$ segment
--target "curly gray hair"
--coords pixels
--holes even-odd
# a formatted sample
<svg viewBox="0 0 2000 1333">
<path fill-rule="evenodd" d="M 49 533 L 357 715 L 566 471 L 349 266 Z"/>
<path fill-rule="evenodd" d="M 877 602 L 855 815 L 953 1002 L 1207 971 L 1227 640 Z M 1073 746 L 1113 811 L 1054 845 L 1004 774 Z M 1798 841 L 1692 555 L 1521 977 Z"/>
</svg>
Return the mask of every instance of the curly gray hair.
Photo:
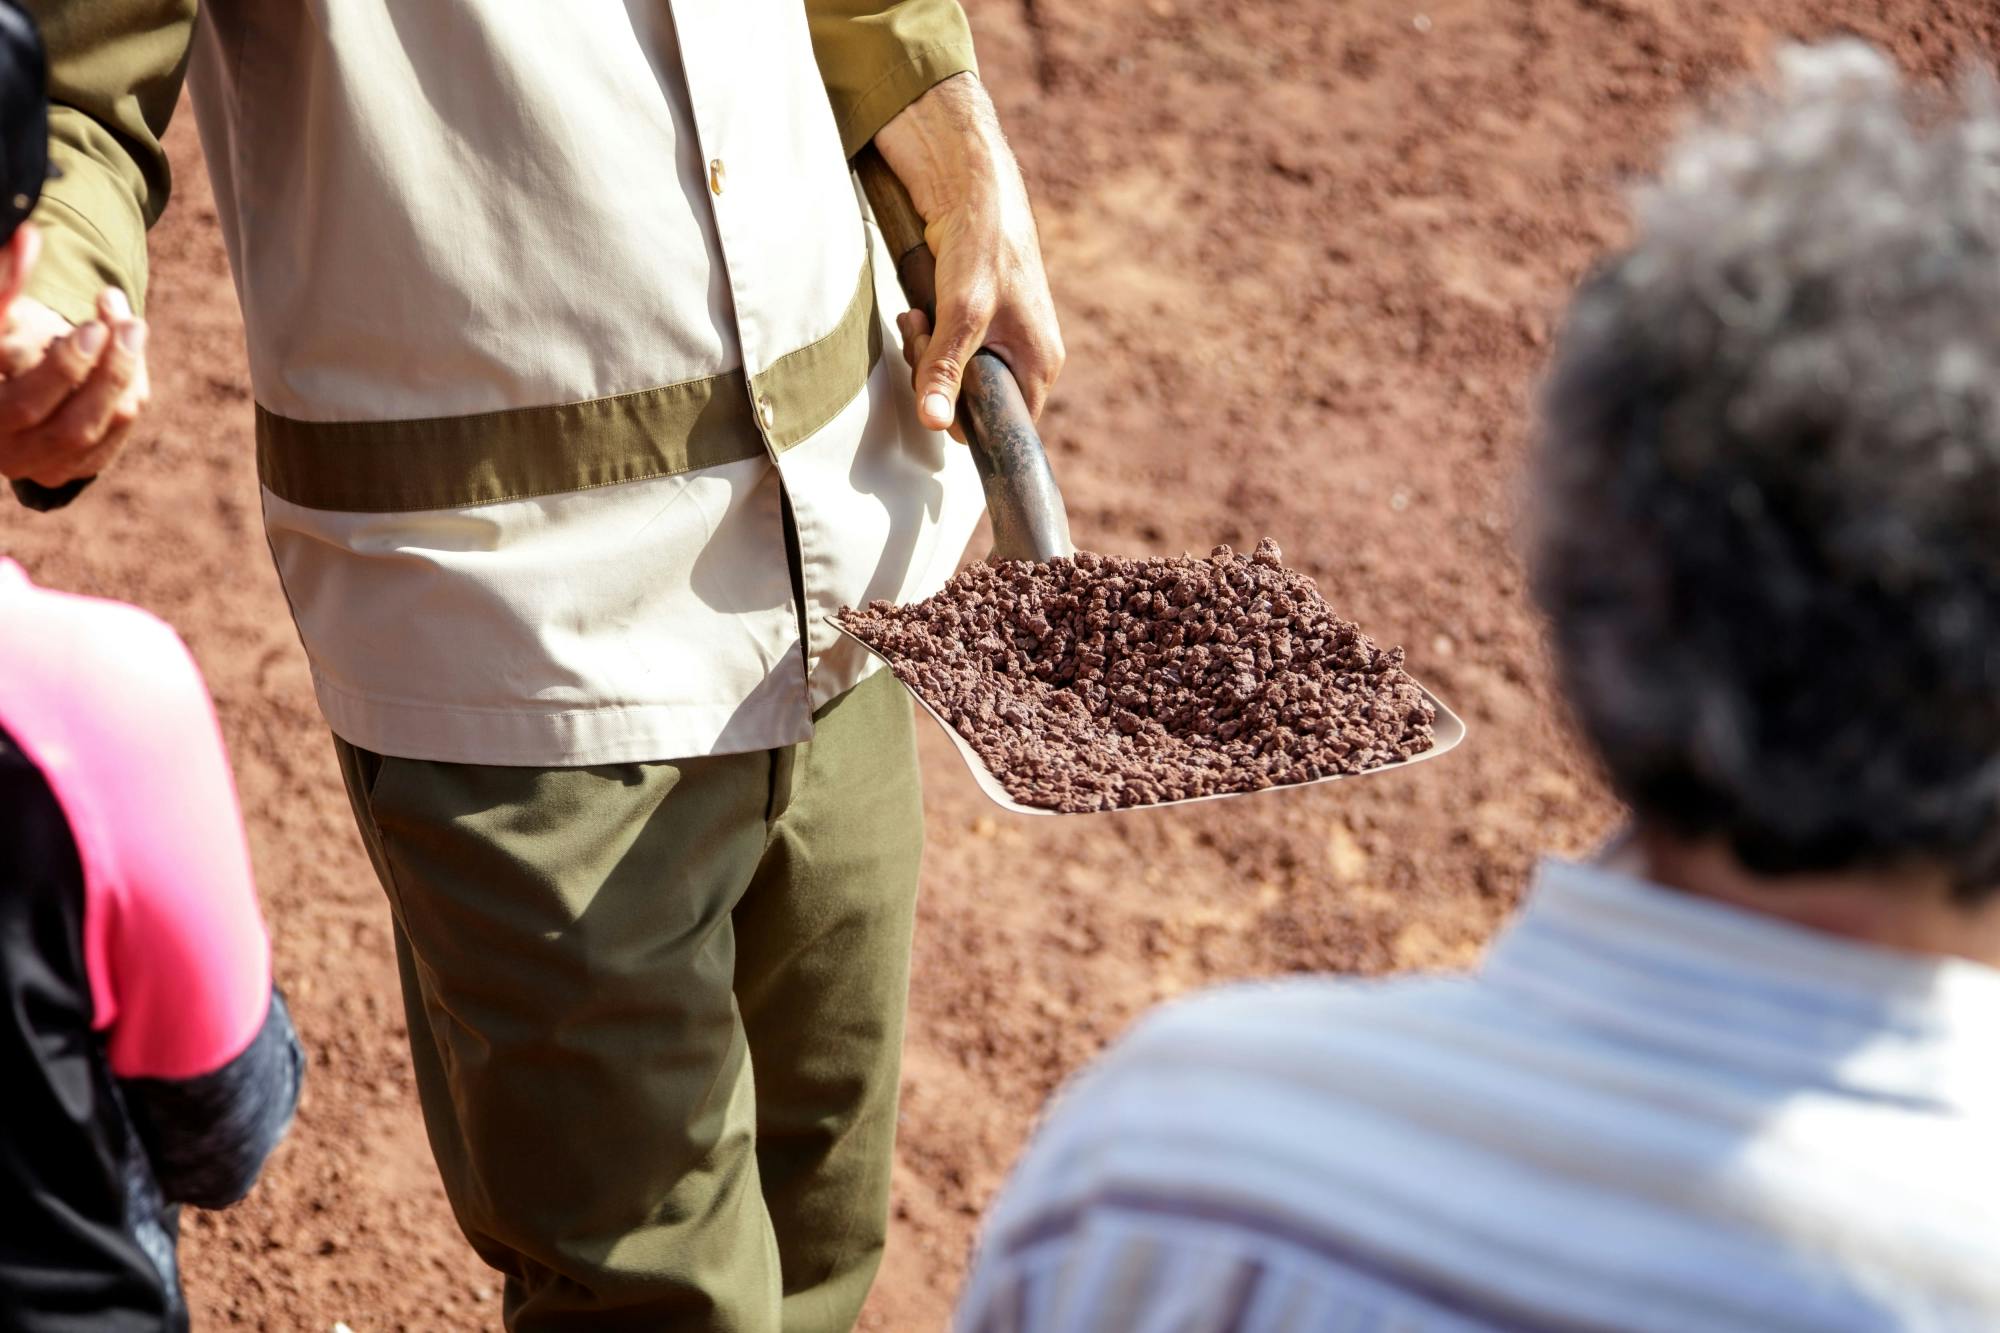
<svg viewBox="0 0 2000 1333">
<path fill-rule="evenodd" d="M 1583 286 L 1570 310 L 1544 397 L 1532 559 L 1536 595 L 1550 619 L 1565 690 L 1580 723 L 1636 814 L 1688 836 L 1724 838 L 1750 869 L 1769 874 L 1913 863 L 1944 865 L 1968 900 L 2000 888 L 2000 101 L 1989 76 L 1968 76 L 1955 98 L 1906 91 L 1889 59 L 1857 41 L 1785 50 L 1773 90 L 1742 94 L 1679 139 L 1658 179 L 1636 196 L 1636 241 Z"/>
</svg>

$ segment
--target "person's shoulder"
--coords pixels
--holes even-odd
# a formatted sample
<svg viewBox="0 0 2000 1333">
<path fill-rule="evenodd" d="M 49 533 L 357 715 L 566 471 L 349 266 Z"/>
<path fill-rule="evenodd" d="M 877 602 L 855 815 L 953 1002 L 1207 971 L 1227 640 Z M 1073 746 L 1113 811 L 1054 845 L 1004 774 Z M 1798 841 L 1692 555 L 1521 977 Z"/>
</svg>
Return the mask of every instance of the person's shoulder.
<svg viewBox="0 0 2000 1333">
<path fill-rule="evenodd" d="M 202 746 L 215 730 L 213 706 L 204 679 L 190 651 L 174 629 L 153 613 L 123 602 L 32 587 L 17 578 L 0 598 L 0 703 L 9 723 L 50 744 L 59 738 L 73 756 L 107 777 L 128 764 L 187 757 L 189 748 Z"/>
<path fill-rule="evenodd" d="M 1143 1016 L 1101 1056 L 1068 1082 L 1044 1108 L 1032 1154 L 1009 1192 L 999 1229 L 1032 1228 L 1032 1219 L 1129 1188 L 1168 1193 L 1205 1189 L 1209 1173 L 1246 1160 L 1287 1162 L 1301 1179 L 1320 1171 L 1328 1130 L 1365 1111 L 1378 1067 L 1411 1054 L 1409 1034 L 1429 1022 L 1423 1011 L 1449 1007 L 1462 979 L 1435 977 L 1359 980 L 1315 976 L 1232 984 L 1171 1001 Z"/>
<path fill-rule="evenodd" d="M 104 697 L 106 703 L 154 706 L 206 696 L 198 667 L 177 630 L 155 614 L 131 603 L 29 585 L 7 610 L 10 651 L 4 654 L 76 689 Z"/>
<path fill-rule="evenodd" d="M 1228 984 L 1167 1002 L 1146 1014 L 1061 1090 L 1045 1109 L 1043 1125 L 1056 1127 L 1064 1139 L 1144 1137 L 1147 1125 L 1165 1130 L 1196 1106 L 1265 1098 L 1275 1085 L 1295 1083 L 1303 1072 L 1334 1071 L 1337 1085 L 1360 1080 L 1390 1045 L 1399 1057 L 1447 1025 L 1463 1026 L 1465 978 L 1454 976 L 1414 976 L 1376 980 L 1308 976 Z"/>
<path fill-rule="evenodd" d="M 1146 1064 L 1165 1061 L 1181 1066 L 1205 1052 L 1232 1062 L 1261 1053 L 1284 1057 L 1301 1047 L 1322 1047 L 1363 1026 L 1377 1027 L 1449 1002 L 1466 986 L 1466 978 L 1456 975 L 1418 975 L 1389 978 L 1343 978 L 1314 975 L 1235 983 L 1201 991 L 1165 1004 L 1140 1019 L 1110 1054 L 1107 1062 Z"/>
</svg>

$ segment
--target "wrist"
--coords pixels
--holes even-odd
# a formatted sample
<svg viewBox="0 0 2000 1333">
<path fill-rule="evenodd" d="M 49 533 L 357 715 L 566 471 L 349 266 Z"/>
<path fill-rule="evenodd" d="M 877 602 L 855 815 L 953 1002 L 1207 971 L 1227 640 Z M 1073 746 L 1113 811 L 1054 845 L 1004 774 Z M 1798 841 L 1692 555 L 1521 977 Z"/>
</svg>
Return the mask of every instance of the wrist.
<svg viewBox="0 0 2000 1333">
<path fill-rule="evenodd" d="M 1014 195 L 1026 196 L 990 99 L 976 75 L 967 71 L 939 82 L 891 119 L 875 136 L 874 142 L 883 159 L 908 191 L 918 214 L 931 223 L 968 207 L 999 210 Z"/>
</svg>

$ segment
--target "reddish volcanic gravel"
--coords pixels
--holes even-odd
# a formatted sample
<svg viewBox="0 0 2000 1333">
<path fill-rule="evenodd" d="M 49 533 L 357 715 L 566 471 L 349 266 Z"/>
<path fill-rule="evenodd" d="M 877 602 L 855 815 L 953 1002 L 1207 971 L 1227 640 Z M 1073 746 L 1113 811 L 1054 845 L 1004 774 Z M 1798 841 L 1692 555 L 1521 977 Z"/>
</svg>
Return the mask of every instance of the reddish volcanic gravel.
<svg viewBox="0 0 2000 1333">
<path fill-rule="evenodd" d="M 1288 785 L 1375 768 L 1431 749 L 1435 710 L 1402 668 L 1402 648 L 1383 649 L 1328 607 L 1311 578 L 1285 568 L 1278 546 L 1266 538 L 1248 558 L 1220 545 L 1209 556 L 1129 560 L 1081 551 L 1071 560 L 970 565 L 935 596 L 904 608 L 882 600 L 842 614 L 843 624 L 887 659 L 898 677 L 964 737 L 1016 801 L 1064 812 L 1108 810 Z"/>
</svg>

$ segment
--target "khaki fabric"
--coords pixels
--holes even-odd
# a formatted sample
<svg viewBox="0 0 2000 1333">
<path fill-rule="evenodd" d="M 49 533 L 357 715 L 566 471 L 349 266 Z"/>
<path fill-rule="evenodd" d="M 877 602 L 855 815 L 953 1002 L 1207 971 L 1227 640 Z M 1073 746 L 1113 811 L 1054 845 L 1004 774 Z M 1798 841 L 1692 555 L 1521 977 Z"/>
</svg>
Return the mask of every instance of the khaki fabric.
<svg viewBox="0 0 2000 1333">
<path fill-rule="evenodd" d="M 893 116 L 931 86 L 955 74 L 976 69 L 970 34 L 956 5 L 936 0 L 911 0 L 885 4 L 878 0 L 808 0 L 805 6 L 812 41 L 846 153 L 851 157 Z"/>
<path fill-rule="evenodd" d="M 51 161 L 63 174 L 46 185 L 34 217 L 44 234 L 44 251 L 26 291 L 75 324 L 93 318 L 97 294 L 108 285 L 125 289 L 137 309 L 144 310 L 147 270 L 144 234 L 166 207 L 171 176 L 160 140 L 181 92 L 197 0 L 26 0 L 24 7 L 38 20 L 49 56 Z"/>
<path fill-rule="evenodd" d="M 869 665 L 833 644 L 823 620 L 845 604 L 928 596 L 950 575 L 977 520 L 982 494 L 966 451 L 918 424 L 889 321 L 906 305 L 848 170 L 848 151 L 934 83 L 973 66 L 966 19 L 952 0 L 594 0 L 586 4 L 450 0 L 42 0 L 59 105 L 52 137 L 66 173 L 41 210 L 50 260 L 29 291 L 80 318 L 104 282 L 143 286 L 143 231 L 164 204 L 169 180 L 159 141 L 185 73 L 243 312 L 269 542 L 329 722 L 347 742 L 382 754 L 473 764 L 565 766 L 771 749 L 809 736 L 813 709 L 857 683 Z M 787 577 L 785 516 L 800 534 L 803 583 Z"/>
<path fill-rule="evenodd" d="M 783 451 L 813 436 L 854 400 L 881 355 L 883 331 L 870 267 L 864 265 L 846 311 L 834 328 L 818 341 L 788 354 L 753 381 L 737 371 L 587 402 L 419 420 L 313 422 L 295 420 L 257 409 L 258 473 L 269 492 L 301 507 L 364 513 L 464 508 L 701 470 L 765 455 L 754 424 L 758 404 L 772 404 L 771 449 Z"/>
<path fill-rule="evenodd" d="M 205 0 L 188 79 L 243 307 L 253 395 L 267 411 L 295 421 L 389 423 L 579 403 L 741 370 L 752 378 L 831 332 L 847 311 L 864 261 L 862 222 L 800 0 L 662 0 L 549 4 L 502 0 Z M 864 374 L 852 374 L 836 403 L 853 396 Z"/>
<path fill-rule="evenodd" d="M 619 484 L 456 510 L 364 513 L 310 509 L 264 492 L 265 529 L 309 655 L 319 704 L 333 730 L 359 747 L 412 758 L 518 765 L 593 764 L 769 749 L 808 738 L 814 710 L 874 670 L 874 660 L 834 634 L 826 617 L 878 597 L 904 602 L 929 595 L 950 576 L 983 509 L 983 494 L 967 449 L 918 425 L 901 357 L 882 355 L 867 387 L 823 430 L 778 455 Z M 786 512 L 799 531 L 799 570 L 787 568 Z"/>
<path fill-rule="evenodd" d="M 665 763 L 562 769 L 479 767 L 390 759 L 338 745 L 351 799 L 394 911 L 415 1070 L 433 1148 L 460 1224 L 482 1256 L 505 1275 L 507 1323 L 514 1333 L 831 1332 L 852 1327 L 884 1246 L 921 825 L 911 706 L 900 686 L 880 675 L 820 710 L 812 742 L 778 750 Z"/>
<path fill-rule="evenodd" d="M 199 0 L 23 0 L 42 28 L 50 55 L 52 157 L 65 173 L 45 189 L 39 217 L 49 242 L 30 292 L 76 322 L 88 318 L 102 286 L 120 286 L 143 304 L 147 273 L 144 234 L 166 206 L 171 176 L 160 140 L 181 91 Z M 956 0 L 797 0 L 843 145 L 849 157 L 899 110 L 941 79 L 976 67 L 969 27 Z M 221 54 L 239 60 L 249 31 L 208 15 Z M 326 4 L 286 0 L 283 6 L 259 5 L 324 15 Z M 458 0 L 440 0 L 429 8 L 444 10 Z"/>
</svg>

